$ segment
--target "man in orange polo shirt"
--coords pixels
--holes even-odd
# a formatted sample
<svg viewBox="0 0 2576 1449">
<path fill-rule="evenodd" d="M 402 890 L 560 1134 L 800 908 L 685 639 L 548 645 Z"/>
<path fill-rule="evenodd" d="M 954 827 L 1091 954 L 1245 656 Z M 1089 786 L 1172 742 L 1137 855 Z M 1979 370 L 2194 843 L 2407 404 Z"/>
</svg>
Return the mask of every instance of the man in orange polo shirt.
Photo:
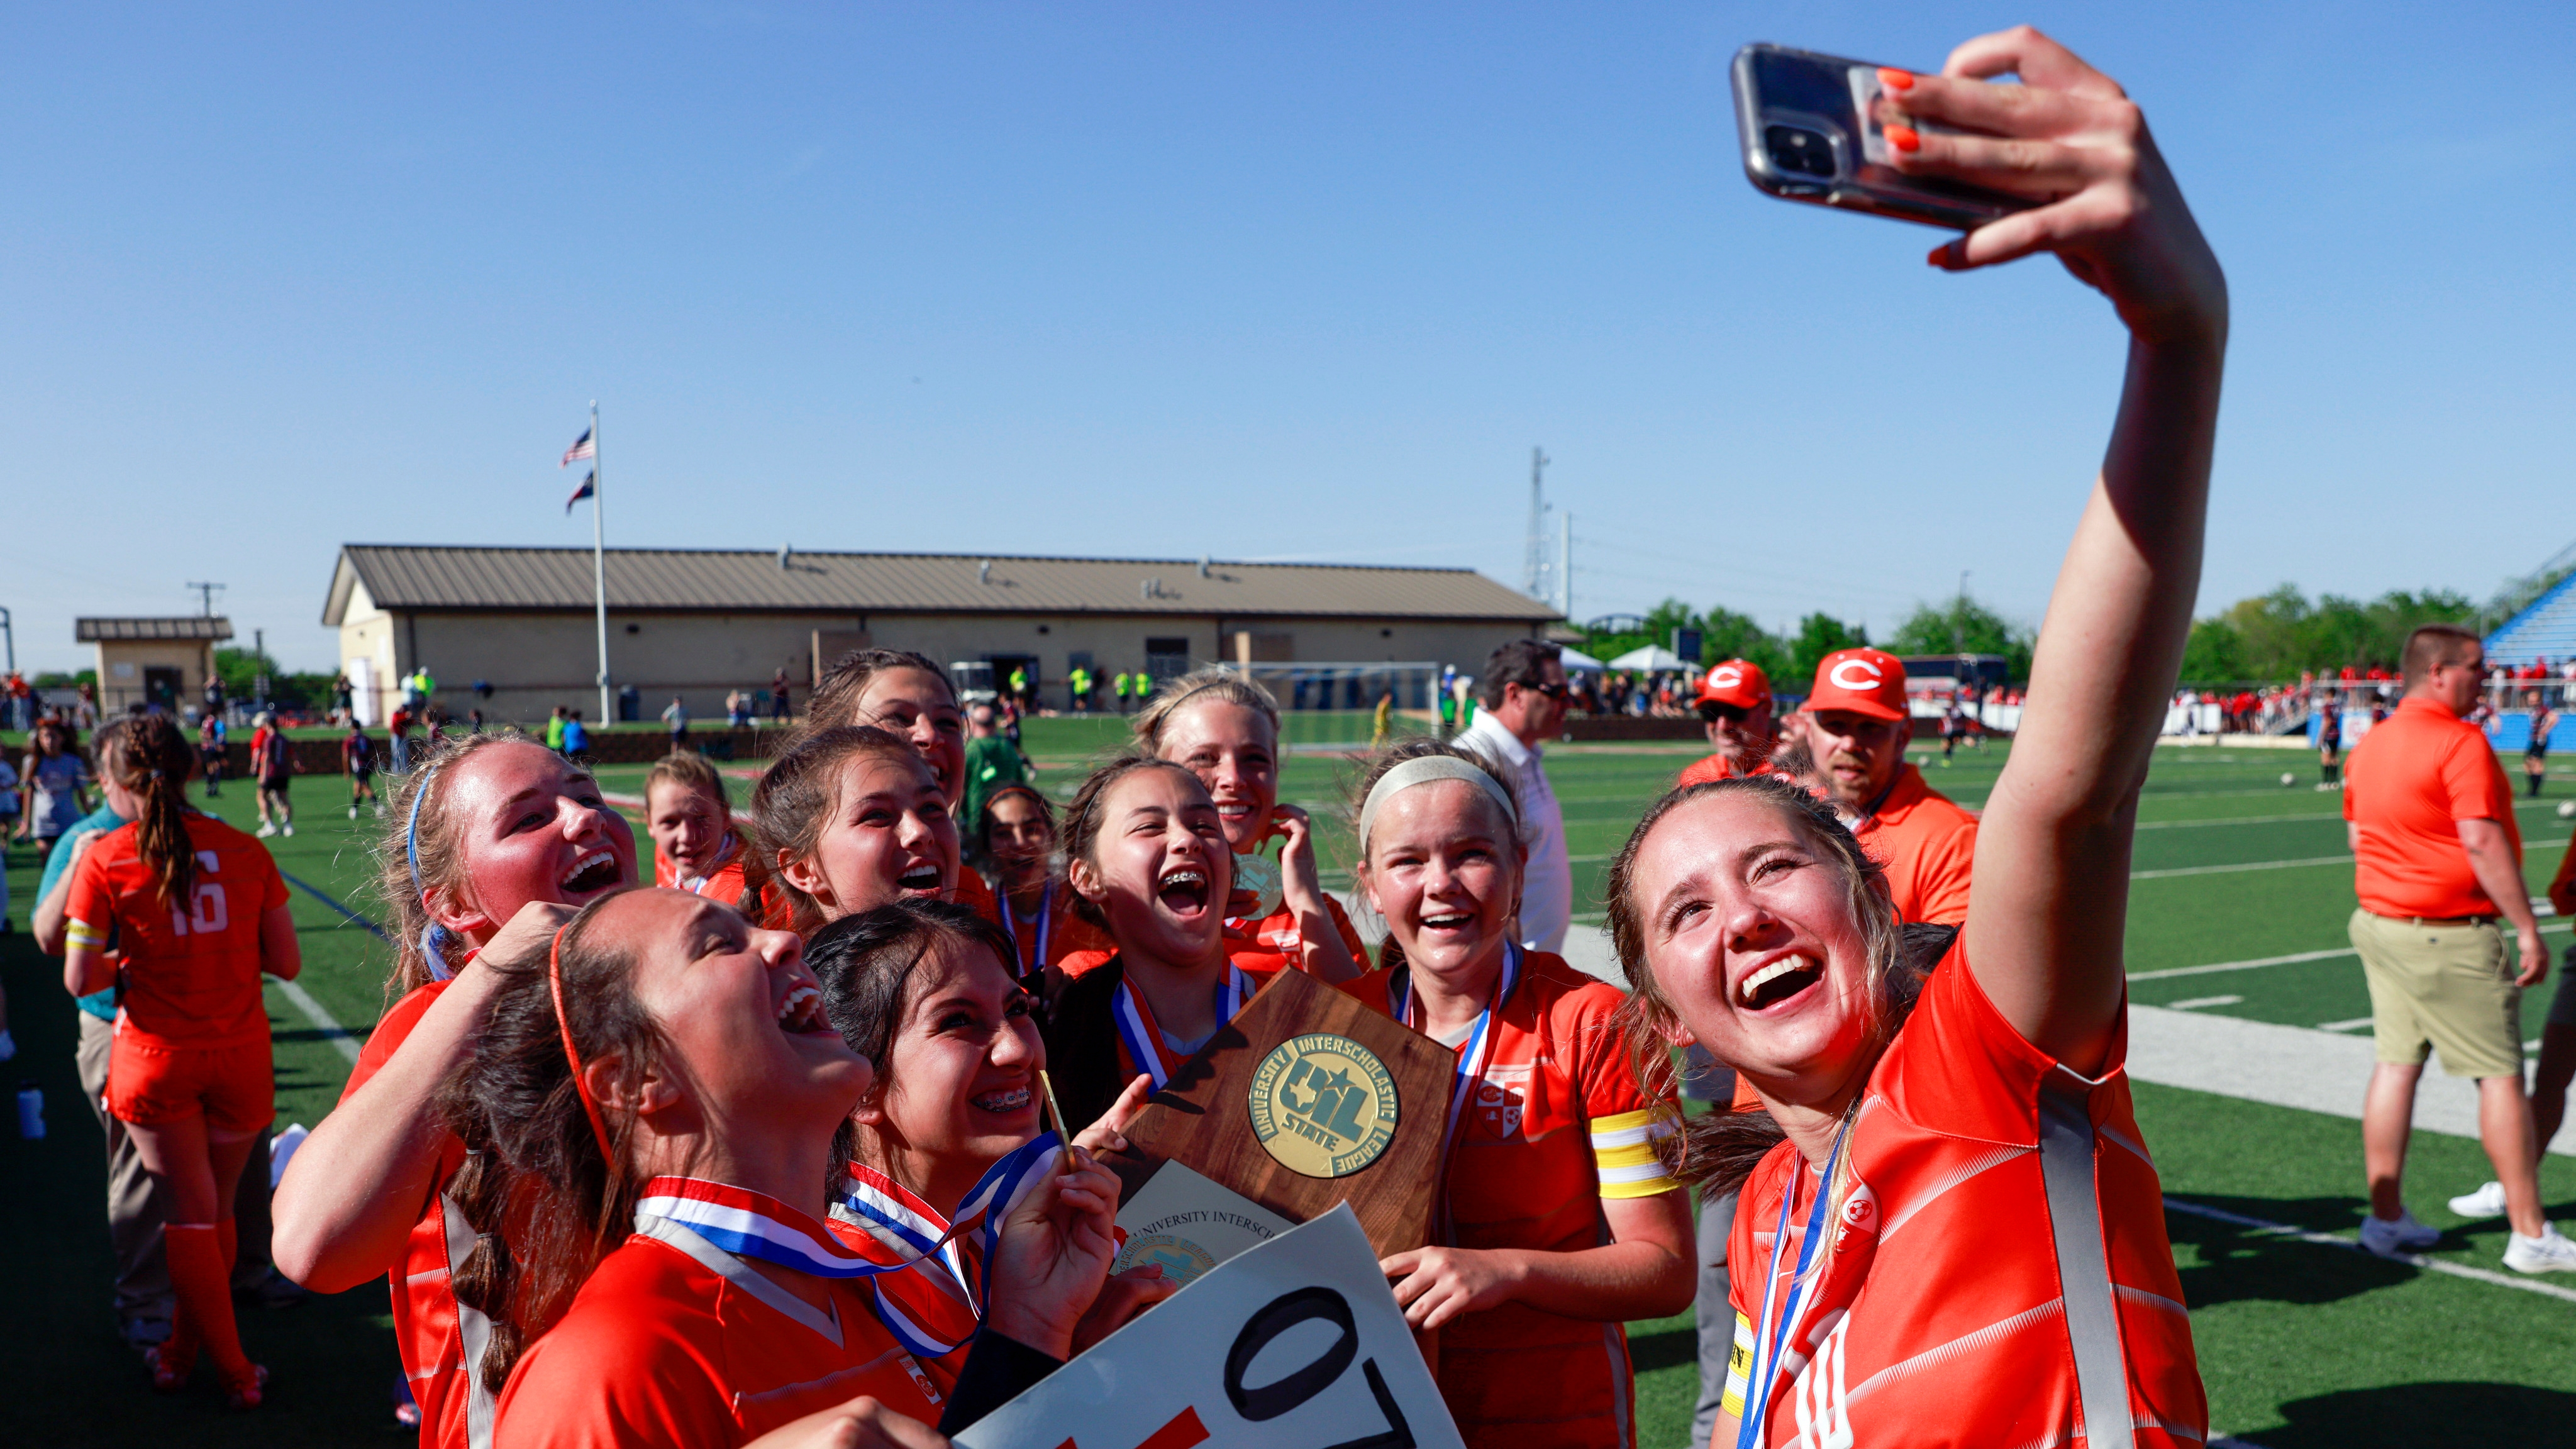
<svg viewBox="0 0 2576 1449">
<path fill-rule="evenodd" d="M 1684 768 L 1676 782 L 1676 788 L 1767 772 L 1776 734 L 1771 689 L 1764 671 L 1749 661 L 1731 658 L 1708 669 L 1693 700 L 1715 753 Z"/>
<path fill-rule="evenodd" d="M 2524 1089 L 2520 993 L 2545 979 L 2549 964 L 2524 882 L 2511 788 L 2483 732 L 2463 719 L 2477 702 L 2485 664 L 2479 637 L 2452 625 L 2427 625 L 2409 635 L 2403 655 L 2405 694 L 2396 711 L 2362 738 L 2347 763 L 2343 810 L 2356 863 L 2357 907 L 2348 927 L 2373 1001 L 2377 1061 L 2364 1101 L 2364 1148 L 2372 1211 L 2361 1232 L 2362 1246 L 2382 1256 L 2432 1246 L 2440 1233 L 2415 1222 L 2402 1200 L 2402 1176 L 2417 1082 L 2429 1053 L 2439 1049 L 2446 1073 L 2479 1081 L 2481 1142 L 2497 1174 L 2512 1230 L 2504 1255 L 2505 1266 L 2523 1272 L 2576 1271 L 2576 1244 L 2546 1222 L 2538 1195 L 2532 1110 Z M 2497 925 L 2499 916 L 2515 928 L 2511 948 Z"/>
<path fill-rule="evenodd" d="M 1883 864 L 1902 920 L 1955 926 L 1965 921 L 1976 832 L 1976 818 L 1926 784 L 1919 769 L 1904 759 L 1911 726 L 1902 662 L 1882 651 L 1865 647 L 1834 652 L 1819 662 L 1810 696 L 1795 717 L 1829 798 L 1869 854 Z"/>
</svg>

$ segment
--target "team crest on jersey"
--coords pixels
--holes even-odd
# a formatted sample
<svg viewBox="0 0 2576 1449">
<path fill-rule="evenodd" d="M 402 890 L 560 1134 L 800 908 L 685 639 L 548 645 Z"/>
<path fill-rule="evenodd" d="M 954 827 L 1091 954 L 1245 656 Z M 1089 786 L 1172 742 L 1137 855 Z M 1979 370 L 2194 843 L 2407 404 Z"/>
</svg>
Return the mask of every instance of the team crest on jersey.
<svg viewBox="0 0 2576 1449">
<path fill-rule="evenodd" d="M 1276 1161 L 1302 1175 L 1319 1178 L 1343 1177 L 1370 1165 L 1390 1143 L 1400 1110 L 1393 1078 L 1379 1058 L 1355 1040 L 1321 1033 L 1296 1037 L 1271 1050 L 1256 1070 L 1246 1100 L 1257 1139 Z"/>
<path fill-rule="evenodd" d="M 1476 1086 L 1473 1105 L 1479 1120 L 1490 1135 L 1504 1139 L 1520 1137 L 1525 1116 L 1526 1089 L 1534 1070 L 1532 1063 L 1517 1064 L 1490 1064 Z"/>
</svg>

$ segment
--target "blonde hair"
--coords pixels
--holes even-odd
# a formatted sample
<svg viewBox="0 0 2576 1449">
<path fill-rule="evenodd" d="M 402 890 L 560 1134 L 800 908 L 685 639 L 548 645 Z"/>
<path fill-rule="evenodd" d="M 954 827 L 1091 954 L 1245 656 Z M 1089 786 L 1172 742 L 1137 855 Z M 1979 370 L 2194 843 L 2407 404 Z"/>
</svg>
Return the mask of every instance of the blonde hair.
<svg viewBox="0 0 2576 1449">
<path fill-rule="evenodd" d="M 465 883 L 466 863 L 459 823 L 447 805 L 448 786 L 458 764 L 482 750 L 509 743 L 544 750 L 543 744 L 511 731 L 436 737 L 414 748 L 411 769 L 391 791 L 385 815 L 386 827 L 374 846 L 378 890 L 383 900 L 396 959 L 387 984 L 388 1000 L 398 999 L 434 979 L 425 942 L 435 924 L 422 897 L 430 893 L 453 890 Z"/>
<path fill-rule="evenodd" d="M 648 803 L 653 787 L 663 783 L 674 783 L 686 789 L 712 796 L 726 813 L 729 829 L 731 804 L 729 788 L 718 770 L 700 752 L 675 750 L 655 762 L 648 772 L 644 784 L 644 793 Z"/>
<path fill-rule="evenodd" d="M 1237 670 L 1216 666 L 1165 679 L 1134 720 L 1131 729 L 1136 751 L 1149 755 L 1160 755 L 1163 734 L 1182 708 L 1213 702 L 1237 705 L 1257 713 L 1269 723 L 1275 744 L 1280 728 L 1280 715 L 1276 699 L 1266 688 Z"/>
</svg>

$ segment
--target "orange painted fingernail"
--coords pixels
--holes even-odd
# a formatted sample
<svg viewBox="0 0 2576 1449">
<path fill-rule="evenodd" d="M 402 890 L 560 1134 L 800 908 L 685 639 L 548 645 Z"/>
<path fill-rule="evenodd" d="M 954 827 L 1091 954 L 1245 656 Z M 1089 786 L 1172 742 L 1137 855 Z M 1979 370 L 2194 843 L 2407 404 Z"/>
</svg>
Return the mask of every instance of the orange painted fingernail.
<svg viewBox="0 0 2576 1449">
<path fill-rule="evenodd" d="M 1890 125 L 1885 128 L 1885 134 L 1889 142 L 1900 152 L 1913 153 L 1920 149 L 1921 142 L 1918 133 L 1910 127 L 1898 125 Z"/>
<path fill-rule="evenodd" d="M 1912 74 L 1901 69 L 1882 67 L 1877 72 L 1878 79 L 1886 89 L 1901 92 L 1910 90 L 1915 83 L 1915 78 Z"/>
</svg>

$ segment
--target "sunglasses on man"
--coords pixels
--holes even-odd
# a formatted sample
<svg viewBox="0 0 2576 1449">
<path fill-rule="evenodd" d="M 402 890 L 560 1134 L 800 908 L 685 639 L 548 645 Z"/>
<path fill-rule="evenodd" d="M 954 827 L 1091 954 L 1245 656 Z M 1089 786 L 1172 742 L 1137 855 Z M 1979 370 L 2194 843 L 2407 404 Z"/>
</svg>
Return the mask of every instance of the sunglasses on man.
<svg viewBox="0 0 2576 1449">
<path fill-rule="evenodd" d="M 1732 725 L 1740 725 L 1749 720 L 1751 711 L 1745 708 L 1714 702 L 1703 702 L 1698 707 L 1701 718 L 1707 722 L 1722 722 Z"/>
</svg>

